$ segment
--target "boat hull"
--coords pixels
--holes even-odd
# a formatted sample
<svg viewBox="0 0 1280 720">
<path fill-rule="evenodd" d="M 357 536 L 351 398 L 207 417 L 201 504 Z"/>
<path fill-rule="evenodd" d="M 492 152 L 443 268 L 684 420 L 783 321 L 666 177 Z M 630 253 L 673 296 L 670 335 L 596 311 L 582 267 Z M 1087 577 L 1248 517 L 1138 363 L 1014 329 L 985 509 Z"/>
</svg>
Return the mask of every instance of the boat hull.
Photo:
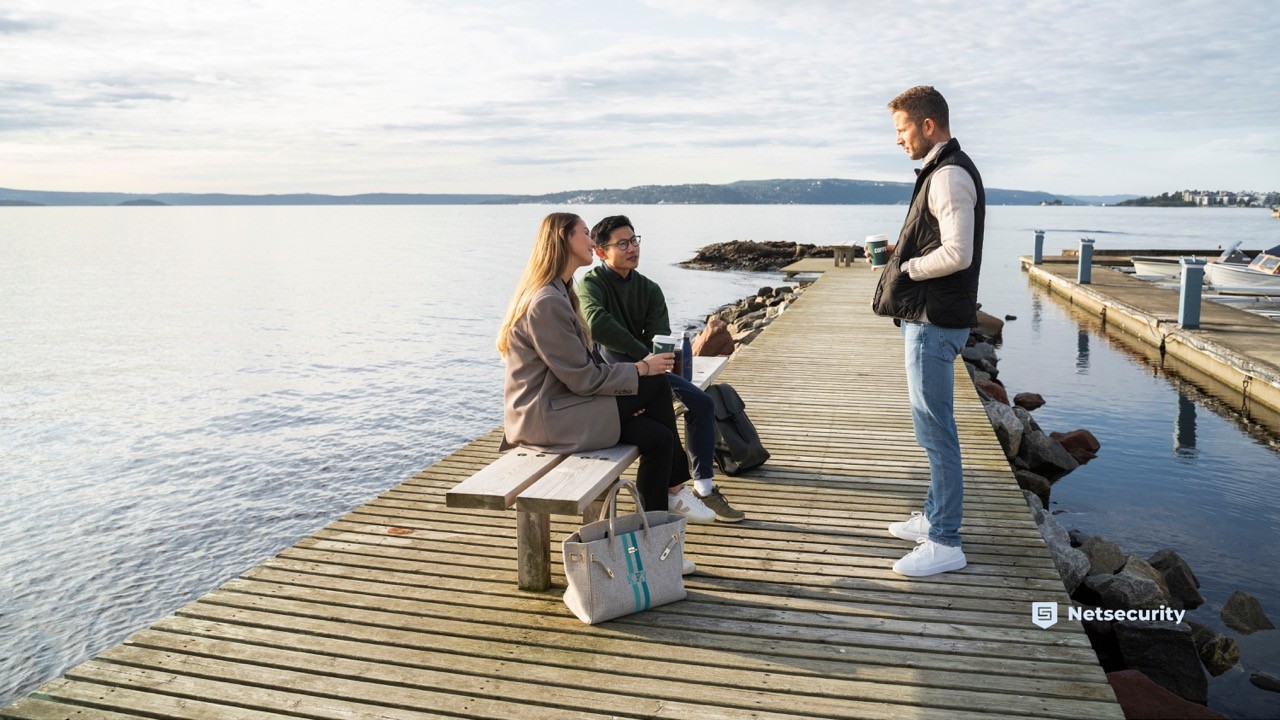
<svg viewBox="0 0 1280 720">
<path fill-rule="evenodd" d="M 1207 279 L 1216 291 L 1223 294 L 1242 295 L 1264 295 L 1273 296 L 1280 295 L 1280 275 L 1271 274 L 1236 265 L 1221 263 L 1209 263 L 1205 269 Z"/>
</svg>

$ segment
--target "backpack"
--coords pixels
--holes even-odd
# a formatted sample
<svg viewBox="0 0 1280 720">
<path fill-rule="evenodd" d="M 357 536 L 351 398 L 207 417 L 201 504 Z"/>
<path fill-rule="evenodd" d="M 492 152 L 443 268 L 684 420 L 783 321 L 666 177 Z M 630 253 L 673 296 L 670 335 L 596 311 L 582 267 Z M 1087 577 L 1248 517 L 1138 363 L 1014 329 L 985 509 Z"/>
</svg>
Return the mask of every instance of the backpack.
<svg viewBox="0 0 1280 720">
<path fill-rule="evenodd" d="M 716 422 L 717 440 L 714 452 L 714 461 L 721 471 L 729 475 L 737 475 L 762 465 L 771 456 L 763 446 L 757 431 L 745 412 L 745 405 L 736 390 L 730 384 L 713 384 L 705 391 L 713 399 Z"/>
</svg>

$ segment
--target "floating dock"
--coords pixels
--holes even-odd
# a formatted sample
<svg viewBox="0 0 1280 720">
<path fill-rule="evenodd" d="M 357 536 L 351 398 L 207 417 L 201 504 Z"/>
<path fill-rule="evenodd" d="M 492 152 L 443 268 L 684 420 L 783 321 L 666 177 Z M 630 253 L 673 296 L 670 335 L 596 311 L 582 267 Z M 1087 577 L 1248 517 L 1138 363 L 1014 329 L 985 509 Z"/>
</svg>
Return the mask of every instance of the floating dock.
<svg viewBox="0 0 1280 720">
<path fill-rule="evenodd" d="M 892 323 L 868 312 L 875 276 L 864 266 L 829 270 L 760 336 L 732 357 L 720 379 L 738 387 L 773 459 L 745 477 L 717 479 L 729 499 L 749 515 L 743 523 L 689 526 L 687 547 L 700 572 L 687 578 L 688 600 L 593 627 L 584 626 L 564 607 L 558 552 L 552 552 L 554 590 L 535 594 L 516 590 L 515 518 L 503 513 L 446 508 L 445 491 L 497 457 L 499 431 L 493 431 L 258 566 L 0 711 L 3 718 L 445 718 L 685 718 L 697 720 L 740 718 L 1123 718 L 1081 625 L 1065 617 L 1046 631 L 1031 624 L 1032 601 L 1070 602 L 966 372 L 957 361 L 957 411 L 966 468 L 965 541 L 968 568 L 918 580 L 895 575 L 889 567 L 912 546 L 887 534 L 886 525 L 921 507 L 928 481 L 928 461 L 914 440 L 905 386 L 901 337 Z M 552 519 L 555 542 L 576 528 Z"/>
<path fill-rule="evenodd" d="M 1199 329 L 1182 329 L 1178 323 L 1180 292 L 1107 268 L 1095 268 L 1088 286 L 1077 282 L 1077 260 L 1046 258 L 1044 264 L 1036 265 L 1025 255 L 1020 262 L 1033 281 L 1102 319 L 1106 327 L 1119 329 L 1221 383 L 1236 394 L 1236 407 L 1247 412 L 1252 405 L 1263 405 L 1272 412 L 1280 411 L 1280 322 L 1247 311 L 1205 299 L 1202 303 Z"/>
</svg>

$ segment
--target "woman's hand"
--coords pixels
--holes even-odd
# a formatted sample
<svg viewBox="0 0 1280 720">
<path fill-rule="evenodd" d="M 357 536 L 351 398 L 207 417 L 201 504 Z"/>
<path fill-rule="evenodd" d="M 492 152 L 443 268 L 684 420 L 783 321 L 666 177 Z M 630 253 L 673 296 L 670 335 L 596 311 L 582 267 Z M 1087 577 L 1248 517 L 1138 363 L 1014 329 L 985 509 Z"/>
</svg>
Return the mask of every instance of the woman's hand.
<svg viewBox="0 0 1280 720">
<path fill-rule="evenodd" d="M 661 374 L 670 371 L 674 368 L 674 353 L 654 353 L 645 358 L 644 360 L 637 364 L 638 369 L 641 376 L 654 375 Z"/>
</svg>

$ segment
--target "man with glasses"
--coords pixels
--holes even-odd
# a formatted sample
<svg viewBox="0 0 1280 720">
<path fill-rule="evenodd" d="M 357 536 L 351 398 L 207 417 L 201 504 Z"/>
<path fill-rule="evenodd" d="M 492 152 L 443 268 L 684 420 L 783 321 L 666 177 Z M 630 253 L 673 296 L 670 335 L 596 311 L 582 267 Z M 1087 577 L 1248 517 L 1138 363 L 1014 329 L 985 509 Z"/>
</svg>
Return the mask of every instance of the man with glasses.
<svg viewBox="0 0 1280 720">
<path fill-rule="evenodd" d="M 640 239 L 627 216 L 604 217 L 590 232 L 596 246 L 594 252 L 603 262 L 586 273 L 579 288 L 583 312 L 589 324 L 593 340 L 602 347 L 604 357 L 611 362 L 637 362 L 650 354 L 653 336 L 671 333 L 665 297 L 658 285 L 638 272 Z M 713 483 L 714 473 L 713 456 L 716 439 L 714 405 L 709 395 L 678 375 L 669 373 L 668 378 L 673 392 L 685 406 L 686 442 L 693 460 L 694 491 L 690 493 L 688 487 L 669 497 L 669 511 L 683 515 L 692 522 L 738 522 L 745 517 L 744 513 L 732 507 Z"/>
</svg>

